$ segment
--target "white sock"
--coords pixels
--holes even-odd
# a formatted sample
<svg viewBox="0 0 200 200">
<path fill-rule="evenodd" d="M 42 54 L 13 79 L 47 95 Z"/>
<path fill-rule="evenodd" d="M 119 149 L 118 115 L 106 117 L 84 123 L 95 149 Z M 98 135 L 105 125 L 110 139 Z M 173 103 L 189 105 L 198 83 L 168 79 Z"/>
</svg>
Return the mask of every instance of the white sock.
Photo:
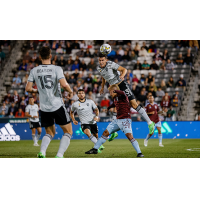
<svg viewBox="0 0 200 200">
<path fill-rule="evenodd" d="M 162 144 L 162 134 L 158 134 L 159 142 L 159 144 Z"/>
<path fill-rule="evenodd" d="M 92 135 L 88 138 L 95 144 L 97 143 L 97 138 L 95 137 L 91 134 Z"/>
<path fill-rule="evenodd" d="M 32 135 L 32 139 L 33 139 L 35 145 L 37 143 L 36 138 L 36 136 L 34 135 Z"/>
<path fill-rule="evenodd" d="M 141 153 L 141 151 L 138 143 L 136 139 L 135 141 L 134 137 L 131 141 L 131 143 L 135 150 L 136 150 L 137 154 Z"/>
<path fill-rule="evenodd" d="M 152 122 L 144 109 L 139 105 L 136 109 L 136 110 L 143 118 L 148 124 L 149 126 Z"/>
<path fill-rule="evenodd" d="M 53 137 L 49 134 L 47 134 L 43 137 L 40 151 L 44 156 L 46 155 L 46 151 L 48 147 L 48 146 L 50 143 Z"/>
<path fill-rule="evenodd" d="M 37 138 L 36 136 L 37 143 L 38 142 L 41 135 L 42 134 L 37 134 Z"/>
<path fill-rule="evenodd" d="M 106 136 L 102 135 L 98 140 L 94 147 L 95 149 L 99 149 L 101 145 L 105 143 L 108 138 Z"/>
<path fill-rule="evenodd" d="M 146 138 L 146 140 L 147 140 L 153 135 L 148 134 Z"/>
</svg>

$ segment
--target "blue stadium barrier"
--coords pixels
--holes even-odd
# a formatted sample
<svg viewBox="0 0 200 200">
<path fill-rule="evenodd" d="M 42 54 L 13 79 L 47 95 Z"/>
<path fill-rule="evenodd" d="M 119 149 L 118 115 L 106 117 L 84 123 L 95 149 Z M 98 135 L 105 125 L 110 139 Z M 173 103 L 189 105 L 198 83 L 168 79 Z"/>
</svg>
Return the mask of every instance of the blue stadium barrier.
<svg viewBox="0 0 200 200">
<path fill-rule="evenodd" d="M 163 138 L 169 139 L 178 138 L 176 139 L 196 138 L 196 139 L 200 138 L 200 122 L 196 121 L 189 122 L 184 121 L 184 122 L 180 121 L 182 122 L 162 122 L 162 128 Z M 20 136 L 21 140 L 32 140 L 31 131 L 29 127 L 29 123 L 11 123 L 12 126 L 16 133 L 16 134 Z M 146 136 L 149 130 L 146 122 L 132 122 L 132 124 L 133 136 L 137 139 L 144 139 Z M 73 135 L 72 139 L 88 139 L 87 137 L 82 131 L 79 122 L 79 125 L 72 125 L 73 127 Z M 98 125 L 99 131 L 99 135 L 100 137 L 105 129 L 106 129 L 107 125 L 111 122 L 99 122 Z M 54 138 L 55 139 L 59 139 L 62 137 L 63 133 L 61 128 L 57 125 L 56 126 L 56 134 Z M 126 137 L 122 131 L 119 131 L 118 134 L 119 134 L 118 139 L 125 139 Z M 157 129 L 154 133 L 153 138 L 158 138 L 158 134 Z M 0 123 L 0 128 L 4 127 L 5 123 Z M 44 136 L 45 132 L 44 127 L 42 130 L 42 136 Z"/>
</svg>

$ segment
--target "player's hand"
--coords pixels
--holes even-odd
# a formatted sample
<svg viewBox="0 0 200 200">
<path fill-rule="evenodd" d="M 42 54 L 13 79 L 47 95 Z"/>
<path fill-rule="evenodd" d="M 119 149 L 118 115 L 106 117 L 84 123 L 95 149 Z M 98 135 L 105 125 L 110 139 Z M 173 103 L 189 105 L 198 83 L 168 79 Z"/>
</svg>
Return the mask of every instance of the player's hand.
<svg viewBox="0 0 200 200">
<path fill-rule="evenodd" d="M 121 75 L 121 76 L 118 77 L 123 81 L 124 80 L 124 76 Z"/>
<path fill-rule="evenodd" d="M 78 121 L 77 122 L 76 120 L 72 122 L 76 125 L 78 125 Z"/>
<path fill-rule="evenodd" d="M 33 116 L 33 118 L 38 118 L 38 116 Z"/>
<path fill-rule="evenodd" d="M 99 91 L 100 95 L 104 93 L 104 88 L 100 88 L 102 89 Z"/>
<path fill-rule="evenodd" d="M 152 111 L 151 114 L 155 114 L 155 111 Z"/>
<path fill-rule="evenodd" d="M 99 117 L 94 117 L 94 121 L 98 121 L 99 119 Z"/>
<path fill-rule="evenodd" d="M 69 94 L 68 92 L 67 99 L 71 99 L 73 96 L 73 92 L 70 92 Z"/>
</svg>

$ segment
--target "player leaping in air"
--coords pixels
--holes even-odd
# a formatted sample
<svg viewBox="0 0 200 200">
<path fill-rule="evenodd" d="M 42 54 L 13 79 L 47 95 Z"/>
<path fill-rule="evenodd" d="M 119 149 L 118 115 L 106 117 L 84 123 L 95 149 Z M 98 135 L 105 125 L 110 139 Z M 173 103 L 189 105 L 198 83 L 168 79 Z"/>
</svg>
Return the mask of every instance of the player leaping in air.
<svg viewBox="0 0 200 200">
<path fill-rule="evenodd" d="M 149 134 L 152 134 L 154 130 L 155 123 L 151 121 L 144 109 L 139 105 L 138 105 L 132 92 L 129 87 L 127 82 L 123 80 L 127 72 L 127 69 L 126 69 L 114 62 L 110 61 L 107 60 L 107 56 L 102 54 L 100 54 L 99 57 L 99 65 L 97 68 L 102 77 L 102 87 L 100 91 L 100 95 L 104 93 L 104 88 L 106 81 L 111 85 L 116 84 L 117 84 L 120 90 L 123 91 L 124 91 L 128 98 L 131 105 L 143 118 L 148 124 L 149 130 Z M 120 71 L 121 75 L 119 75 L 118 71 Z"/>
<path fill-rule="evenodd" d="M 165 115 L 167 114 L 163 111 L 160 111 L 159 107 L 156 102 L 155 104 L 154 102 L 154 98 L 151 94 L 151 96 L 149 96 L 149 102 L 145 107 L 145 109 L 150 118 L 155 124 L 155 128 L 157 127 L 158 132 L 159 144 L 160 147 L 165 147 L 162 145 L 162 141 L 161 124 L 161 120 L 160 122 L 158 114 Z M 148 139 L 153 135 L 154 131 L 153 132 L 152 134 L 148 134 L 145 140 L 144 141 L 144 146 L 147 146 L 148 144 Z"/>
<path fill-rule="evenodd" d="M 87 99 L 85 97 L 85 93 L 83 89 L 79 89 L 77 93 L 79 99 L 77 101 L 72 104 L 71 108 L 70 115 L 74 124 L 78 126 L 78 122 L 75 120 L 74 116 L 74 112 L 76 111 L 78 115 L 81 122 L 81 128 L 82 130 L 94 144 L 96 144 L 98 137 L 98 127 L 96 122 L 98 121 L 99 115 L 99 111 L 93 100 Z M 101 153 L 101 149 L 102 151 L 104 149 L 103 145 L 98 149 L 98 153 Z M 95 112 L 95 116 L 93 113 L 93 110 Z"/>
<path fill-rule="evenodd" d="M 111 133 L 121 130 L 125 133 L 126 136 L 130 141 L 137 153 L 137 157 L 144 157 L 144 156 L 141 152 L 138 142 L 134 139 L 132 132 L 132 125 L 131 127 L 132 122 L 130 112 L 130 104 L 127 96 L 124 92 L 119 90 L 119 88 L 117 84 L 115 84 L 111 86 L 110 85 L 109 90 L 110 94 L 113 99 L 114 103 L 107 108 L 109 109 L 113 107 L 116 107 L 117 111 L 117 119 L 113 120 L 108 126 L 93 148 L 85 153 L 88 154 L 97 154 L 100 146 L 105 143 Z"/>
</svg>

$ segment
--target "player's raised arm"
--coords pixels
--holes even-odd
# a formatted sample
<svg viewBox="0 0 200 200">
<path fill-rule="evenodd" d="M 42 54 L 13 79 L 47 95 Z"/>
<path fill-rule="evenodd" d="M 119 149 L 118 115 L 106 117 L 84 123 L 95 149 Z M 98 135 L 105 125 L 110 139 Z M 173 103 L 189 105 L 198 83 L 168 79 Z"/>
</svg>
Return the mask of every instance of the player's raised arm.
<svg viewBox="0 0 200 200">
<path fill-rule="evenodd" d="M 102 80 L 101 89 L 99 92 L 101 94 L 105 93 L 104 92 L 104 88 L 106 81 L 102 76 Z"/>
<path fill-rule="evenodd" d="M 118 77 L 123 81 L 125 76 L 127 72 L 127 69 L 121 66 L 119 66 L 117 70 L 119 71 L 121 75 Z"/>
</svg>

